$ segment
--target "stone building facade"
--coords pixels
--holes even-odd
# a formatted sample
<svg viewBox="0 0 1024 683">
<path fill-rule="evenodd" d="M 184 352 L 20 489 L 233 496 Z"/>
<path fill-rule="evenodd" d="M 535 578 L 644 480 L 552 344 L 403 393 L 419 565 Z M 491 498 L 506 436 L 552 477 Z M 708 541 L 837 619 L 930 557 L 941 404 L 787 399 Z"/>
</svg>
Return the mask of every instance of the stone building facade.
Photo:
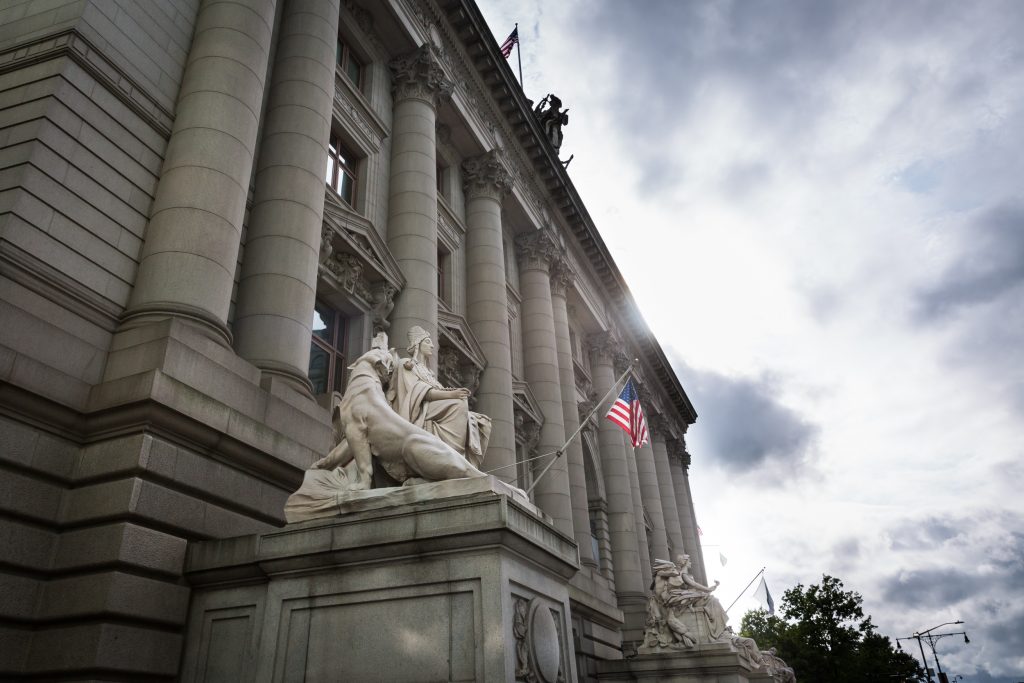
<svg viewBox="0 0 1024 683">
<path fill-rule="evenodd" d="M 0 6 L 0 572 L 0 678 L 173 680 L 179 671 L 190 589 L 182 569 L 189 541 L 263 532 L 283 525 L 282 505 L 309 465 L 333 445 L 327 406 L 331 392 L 344 390 L 345 368 L 382 329 L 400 349 L 411 326 L 424 326 L 439 343 L 437 372 L 443 383 L 471 388 L 475 409 L 492 417 L 493 431 L 483 469 L 527 489 L 548 459 L 519 462 L 557 450 L 582 424 L 582 432 L 533 491 L 534 502 L 578 545 L 581 568 L 569 585 L 578 673 L 585 680 L 597 659 L 618 658 L 641 638 L 652 559 L 690 552 L 698 579 L 705 579 L 689 484 L 684 434 L 697 415 L 635 304 L 601 237 L 472 0 L 12 0 Z M 632 358 L 653 440 L 635 451 L 618 428 L 590 412 Z"/>
</svg>

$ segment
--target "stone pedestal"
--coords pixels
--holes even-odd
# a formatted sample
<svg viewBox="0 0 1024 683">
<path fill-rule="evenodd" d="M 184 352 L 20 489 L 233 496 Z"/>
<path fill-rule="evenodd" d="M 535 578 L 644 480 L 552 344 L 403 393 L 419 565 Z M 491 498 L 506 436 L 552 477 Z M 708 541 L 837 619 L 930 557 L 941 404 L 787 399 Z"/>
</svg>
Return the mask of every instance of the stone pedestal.
<svg viewBox="0 0 1024 683">
<path fill-rule="evenodd" d="M 293 524 L 275 532 L 193 544 L 189 549 L 185 576 L 194 587 L 181 678 L 185 682 L 234 680 L 251 681 L 513 681 L 520 677 L 538 681 L 576 680 L 567 582 L 578 568 L 576 544 L 536 511 L 502 493 L 508 489 L 491 477 L 445 482 L 448 497 L 349 513 L 337 517 Z"/>
<path fill-rule="evenodd" d="M 597 676 L 600 681 L 620 681 L 674 683 L 772 683 L 774 678 L 729 643 L 699 644 L 690 650 L 652 654 L 641 654 L 629 659 L 619 660 L 610 660 L 599 662 Z"/>
</svg>

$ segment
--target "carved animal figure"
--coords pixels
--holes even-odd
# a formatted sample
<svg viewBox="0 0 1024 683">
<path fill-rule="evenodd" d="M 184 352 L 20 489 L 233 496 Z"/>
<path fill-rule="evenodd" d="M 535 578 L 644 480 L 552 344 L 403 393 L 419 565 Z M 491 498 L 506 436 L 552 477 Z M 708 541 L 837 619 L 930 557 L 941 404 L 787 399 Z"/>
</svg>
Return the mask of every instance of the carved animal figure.
<svg viewBox="0 0 1024 683">
<path fill-rule="evenodd" d="M 432 481 L 470 477 L 487 476 L 438 438 L 399 416 L 386 401 L 383 385 L 391 376 L 395 365 L 395 357 L 386 348 L 376 347 L 361 356 L 350 368 L 351 372 L 346 391 L 337 407 L 337 417 L 340 421 L 344 438 L 329 454 L 314 464 L 312 468 L 325 470 L 344 467 L 354 460 L 356 472 L 348 490 L 370 489 L 372 479 L 372 457 L 376 456 L 386 472 L 397 481 L 406 482 L 414 477 Z"/>
</svg>

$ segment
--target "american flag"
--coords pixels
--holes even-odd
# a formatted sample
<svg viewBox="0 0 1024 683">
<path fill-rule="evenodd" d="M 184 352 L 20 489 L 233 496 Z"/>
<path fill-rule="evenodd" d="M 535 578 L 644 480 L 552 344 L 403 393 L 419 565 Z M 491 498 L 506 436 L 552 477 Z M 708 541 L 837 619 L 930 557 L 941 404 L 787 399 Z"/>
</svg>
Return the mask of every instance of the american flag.
<svg viewBox="0 0 1024 683">
<path fill-rule="evenodd" d="M 618 425 L 628 434 L 634 447 L 639 447 L 648 442 L 648 433 L 646 421 L 640 403 L 637 392 L 630 378 L 607 414 L 606 418 Z"/>
<path fill-rule="evenodd" d="M 514 45 L 518 44 L 519 40 L 518 35 L 518 27 L 516 27 L 509 35 L 507 39 L 502 43 L 499 49 L 504 57 L 508 60 Z"/>
</svg>

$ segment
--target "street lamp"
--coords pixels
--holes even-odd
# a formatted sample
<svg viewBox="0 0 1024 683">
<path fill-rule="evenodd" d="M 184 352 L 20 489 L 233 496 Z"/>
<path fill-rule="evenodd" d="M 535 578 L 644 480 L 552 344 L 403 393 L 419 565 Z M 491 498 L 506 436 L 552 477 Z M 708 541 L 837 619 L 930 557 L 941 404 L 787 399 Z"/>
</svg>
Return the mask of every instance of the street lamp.
<svg viewBox="0 0 1024 683">
<path fill-rule="evenodd" d="M 940 683 L 948 683 L 948 678 L 942 670 L 935 647 L 935 643 L 943 637 L 955 635 L 963 635 L 965 644 L 971 643 L 965 631 L 936 634 L 932 634 L 932 631 L 947 625 L 952 625 L 965 623 L 961 620 L 957 620 L 953 622 L 947 622 L 923 631 L 916 632 L 909 637 L 897 638 L 897 648 L 902 649 L 898 642 L 902 640 L 917 639 L 928 683 L 933 683 L 932 677 L 927 665 L 923 649 L 922 639 L 928 642 L 936 663 Z"/>
</svg>

